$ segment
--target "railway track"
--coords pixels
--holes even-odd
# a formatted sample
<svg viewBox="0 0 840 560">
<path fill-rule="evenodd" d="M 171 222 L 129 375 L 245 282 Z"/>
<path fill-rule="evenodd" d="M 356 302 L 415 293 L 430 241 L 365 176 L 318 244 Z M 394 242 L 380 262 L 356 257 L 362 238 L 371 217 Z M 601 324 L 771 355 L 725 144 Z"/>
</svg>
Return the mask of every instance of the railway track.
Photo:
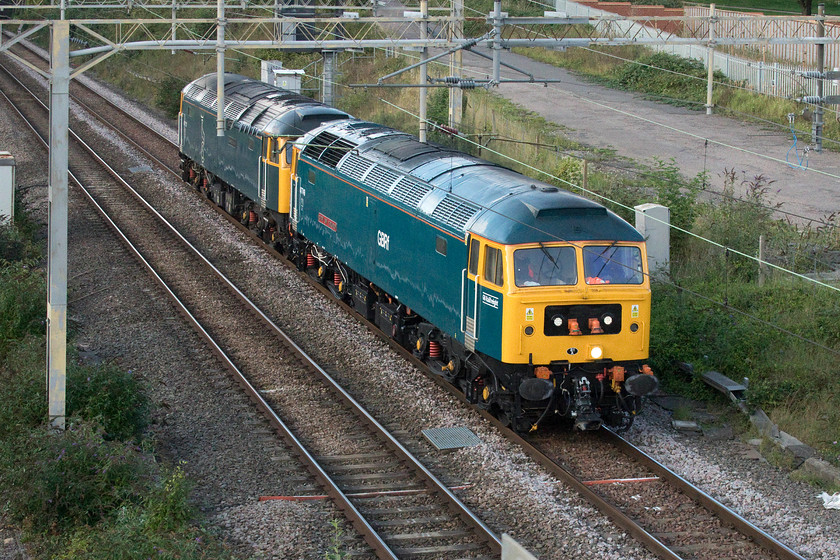
<svg viewBox="0 0 840 560">
<path fill-rule="evenodd" d="M 515 441 L 533 458 L 556 476 L 577 490 L 591 503 L 661 558 L 703 560 L 707 558 L 737 558 L 802 559 L 797 554 L 611 432 L 604 430 L 600 435 L 552 434 L 552 441 L 541 436 L 524 439 L 505 428 L 490 416 L 481 412 L 509 438 Z M 159 165 L 178 175 L 176 159 L 167 155 L 167 149 L 177 154 L 177 148 L 166 140 L 152 138 L 156 133 L 123 111 L 98 109 L 102 119 L 117 128 L 127 129 L 140 126 L 149 132 L 138 135 L 132 142 L 146 153 L 155 154 Z M 351 452 L 348 464 L 335 457 L 335 472 L 347 473 L 345 480 L 356 481 L 366 476 L 358 465 L 376 464 L 382 452 L 378 450 Z M 390 487 L 388 481 L 398 477 L 397 471 L 377 471 L 379 488 L 352 488 L 353 493 L 371 495 Z M 412 512 L 419 516 L 432 511 L 427 504 L 410 505 Z M 440 536 L 456 536 L 458 530 L 445 530 L 418 532 Z M 462 395 L 437 377 L 432 376 L 442 387 L 462 400 Z M 108 103 L 95 99 L 83 101 L 86 106 L 103 107 Z M 409 353 L 395 346 L 405 358 L 424 369 Z M 442 521 L 429 514 L 425 519 L 431 524 Z M 373 508 L 377 514 L 386 508 Z"/>
<path fill-rule="evenodd" d="M 378 558 L 424 557 L 429 558 L 487 558 L 500 552 L 500 540 L 435 476 L 349 395 L 328 372 L 313 360 L 282 331 L 191 244 L 78 137 L 74 135 L 69 145 L 71 179 L 167 294 L 177 309 L 197 330 L 271 424 L 292 449 L 323 490 L 338 505 Z M 49 123 L 46 108 L 34 95 L 14 95 L 14 103 L 39 137 L 45 138 Z M 0 81 L 4 90 L 25 87 L 7 72 Z"/>
</svg>

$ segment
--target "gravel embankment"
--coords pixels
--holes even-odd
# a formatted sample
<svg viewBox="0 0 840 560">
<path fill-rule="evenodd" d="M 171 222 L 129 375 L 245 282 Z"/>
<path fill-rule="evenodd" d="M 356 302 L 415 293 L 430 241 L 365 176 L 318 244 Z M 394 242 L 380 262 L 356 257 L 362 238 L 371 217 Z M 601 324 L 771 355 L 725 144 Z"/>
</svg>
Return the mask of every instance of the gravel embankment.
<svg viewBox="0 0 840 560">
<path fill-rule="evenodd" d="M 259 426 L 245 398 L 223 388 L 223 373 L 195 336 L 81 202 L 73 198 L 70 220 L 70 317 L 78 326 L 78 345 L 104 359 L 116 361 L 147 381 L 157 406 L 153 431 L 167 460 L 184 462 L 212 524 L 242 553 L 275 558 L 321 558 L 331 535 L 328 520 L 339 515 L 328 503 L 255 502 L 259 494 L 272 493 L 283 470 L 272 467 L 271 457 L 283 452 L 271 437 L 254 438 Z M 315 358 L 331 363 L 341 371 L 342 379 L 380 420 L 414 434 L 427 427 L 466 425 L 482 439 L 483 445 L 433 457 L 449 478 L 475 484 L 458 496 L 480 512 L 494 531 L 510 533 L 542 558 L 645 559 L 652 556 L 572 492 L 558 484 L 469 409 L 458 403 L 284 266 L 268 256 L 175 181 L 155 172 L 135 175 L 161 210 L 207 249 L 206 255 L 229 275 Z M 840 511 L 823 509 L 815 489 L 792 480 L 764 461 L 743 458 L 747 446 L 737 440 L 715 441 L 673 433 L 664 412 L 649 406 L 628 435 L 646 451 L 810 559 L 833 560 L 840 549 Z M 36 218 L 45 218 L 46 166 L 42 150 L 31 147 L 6 111 L 0 111 L 0 147 L 18 156 L 18 183 L 32 186 L 23 193 Z M 125 148 L 125 165 L 142 163 Z"/>
</svg>

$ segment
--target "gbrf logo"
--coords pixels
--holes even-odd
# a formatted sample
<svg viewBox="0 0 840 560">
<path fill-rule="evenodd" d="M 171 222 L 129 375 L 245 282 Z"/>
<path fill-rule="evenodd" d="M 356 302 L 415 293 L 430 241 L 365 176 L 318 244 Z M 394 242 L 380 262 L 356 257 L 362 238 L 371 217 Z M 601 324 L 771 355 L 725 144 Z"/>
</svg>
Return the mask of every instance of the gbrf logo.
<svg viewBox="0 0 840 560">
<path fill-rule="evenodd" d="M 379 230 L 377 236 L 378 245 L 386 250 L 389 250 L 390 239 L 389 235 Z"/>
</svg>

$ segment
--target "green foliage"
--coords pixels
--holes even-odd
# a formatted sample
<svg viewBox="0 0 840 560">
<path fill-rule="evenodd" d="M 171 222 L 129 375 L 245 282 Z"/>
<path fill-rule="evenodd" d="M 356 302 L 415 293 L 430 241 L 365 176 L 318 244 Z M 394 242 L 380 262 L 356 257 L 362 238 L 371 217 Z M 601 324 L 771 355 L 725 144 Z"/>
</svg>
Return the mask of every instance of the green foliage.
<svg viewBox="0 0 840 560">
<path fill-rule="evenodd" d="M 162 532 L 176 531 L 188 526 L 195 515 L 195 510 L 189 502 L 189 498 L 192 485 L 188 480 L 183 470 L 183 462 L 164 474 L 164 479 L 145 500 L 145 505 L 147 516 L 145 523 L 147 529 L 151 531 Z"/>
<path fill-rule="evenodd" d="M 24 523 L 34 531 L 62 530 L 75 526 L 96 524 L 116 508 L 127 503 L 139 503 L 143 495 L 143 490 L 151 465 L 150 459 L 142 455 L 134 445 L 106 440 L 100 428 L 94 423 L 71 417 L 67 431 L 57 433 L 48 428 L 37 428 L 2 443 L 0 451 L 0 489 L 7 502 L 6 512 L 15 522 Z"/>
<path fill-rule="evenodd" d="M 175 532 L 150 530 L 147 521 L 147 513 L 143 508 L 132 505 L 125 505 L 117 510 L 116 514 L 95 527 L 82 526 L 77 529 L 54 556 L 55 560 L 146 560 L 150 558 L 157 560 L 186 560 L 233 559 L 234 555 L 228 552 L 210 535 L 198 528 L 186 526 Z"/>
<path fill-rule="evenodd" d="M 659 52 L 640 57 L 634 62 L 628 62 L 618 68 L 612 77 L 611 82 L 615 87 L 666 97 L 671 102 L 693 106 L 705 102 L 707 72 L 702 62 L 665 53 Z M 718 71 L 713 78 L 718 82 L 728 81 L 725 75 Z"/>
<path fill-rule="evenodd" d="M 86 420 L 100 422 L 105 439 L 137 439 L 148 424 L 149 404 L 139 382 L 132 374 L 109 364 L 90 366 L 82 365 L 72 358 L 72 352 L 67 364 L 67 415 L 77 415 Z M 10 344 L 4 367 L 0 368 L 0 395 L 4 404 L 0 409 L 0 437 L 6 437 L 21 429 L 34 429 L 46 418 L 46 403 L 43 397 L 46 348 L 42 337 L 31 336 Z"/>
<path fill-rule="evenodd" d="M 333 532 L 330 546 L 328 550 L 325 554 L 325 560 L 342 560 L 348 554 L 343 549 L 341 537 L 345 534 L 340 525 L 340 520 L 336 519 L 332 519 L 330 522 Z"/>
<path fill-rule="evenodd" d="M 431 94 L 428 98 L 427 111 L 427 119 L 433 122 L 446 125 L 449 121 L 449 96 L 447 88 L 437 88 L 432 90 Z"/>
<path fill-rule="evenodd" d="M 672 251 L 677 258 L 683 252 L 689 235 L 679 230 L 691 231 L 695 217 L 695 201 L 703 183 L 703 177 L 699 176 L 689 181 L 684 180 L 673 159 L 667 162 L 655 158 L 653 168 L 646 178 L 646 185 L 656 193 L 656 202 L 669 208 L 671 225 L 680 229 L 672 229 L 671 237 Z"/>
<path fill-rule="evenodd" d="M 46 302 L 46 290 L 45 275 L 43 271 L 28 264 L 18 262 L 4 265 L 0 265 L 0 359 L 4 355 L 7 345 L 12 341 L 30 334 L 41 334 L 45 332 Z"/>
<path fill-rule="evenodd" d="M 40 249 L 14 224 L 4 222 L 0 224 L 0 266 L 7 265 L 12 262 L 23 262 L 34 263 L 40 256 Z"/>
<path fill-rule="evenodd" d="M 93 366 L 85 366 L 74 363 L 68 365 L 67 394 L 68 408 L 71 414 L 78 414 L 85 419 L 99 421 L 107 439 L 138 439 L 148 423 L 149 402 L 138 381 L 130 372 L 108 364 Z"/>
<path fill-rule="evenodd" d="M 170 76 L 166 76 L 158 86 L 155 98 L 155 106 L 163 110 L 169 118 L 176 118 L 180 110 L 180 99 L 181 91 L 187 82 L 184 80 Z"/>
<path fill-rule="evenodd" d="M 0 369 L 0 400 L 3 404 L 0 408 L 0 442 L 41 425 L 47 419 L 47 406 L 44 397 L 45 346 L 43 338 L 31 335 L 21 340 L 16 340 L 8 345 L 5 363 Z"/>
</svg>

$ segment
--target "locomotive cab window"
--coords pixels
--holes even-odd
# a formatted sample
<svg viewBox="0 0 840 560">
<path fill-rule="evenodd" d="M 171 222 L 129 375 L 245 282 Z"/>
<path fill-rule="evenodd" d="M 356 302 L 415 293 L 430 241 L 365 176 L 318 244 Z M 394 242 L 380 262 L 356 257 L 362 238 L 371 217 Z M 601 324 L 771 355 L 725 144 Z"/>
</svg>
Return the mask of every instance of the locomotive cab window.
<svg viewBox="0 0 840 560">
<path fill-rule="evenodd" d="M 316 176 L 315 171 L 311 168 L 308 172 L 308 182 L 311 184 L 315 184 Z"/>
<path fill-rule="evenodd" d="M 537 248 L 519 249 L 514 252 L 515 283 L 517 287 L 548 286 L 573 285 L 577 283 L 577 269 L 576 256 L 574 247 L 548 247 L 542 246 Z"/>
<path fill-rule="evenodd" d="M 447 251 L 447 240 L 440 236 L 436 236 L 436 252 L 446 257 Z"/>
<path fill-rule="evenodd" d="M 584 272 L 586 283 L 591 285 L 600 284 L 643 284 L 644 276 L 642 266 L 641 250 L 637 247 L 629 246 L 617 246 L 613 245 L 604 246 L 588 246 L 583 248 Z"/>
<path fill-rule="evenodd" d="M 469 265 L 468 263 L 469 274 L 474 275 L 478 274 L 478 265 L 480 244 L 479 240 L 475 239 L 471 239 L 470 243 L 469 258 Z"/>
<path fill-rule="evenodd" d="M 504 261 L 501 249 L 491 247 L 487 246 L 485 250 L 485 264 L 484 271 L 486 280 L 498 286 L 503 286 L 504 270 Z"/>
</svg>

